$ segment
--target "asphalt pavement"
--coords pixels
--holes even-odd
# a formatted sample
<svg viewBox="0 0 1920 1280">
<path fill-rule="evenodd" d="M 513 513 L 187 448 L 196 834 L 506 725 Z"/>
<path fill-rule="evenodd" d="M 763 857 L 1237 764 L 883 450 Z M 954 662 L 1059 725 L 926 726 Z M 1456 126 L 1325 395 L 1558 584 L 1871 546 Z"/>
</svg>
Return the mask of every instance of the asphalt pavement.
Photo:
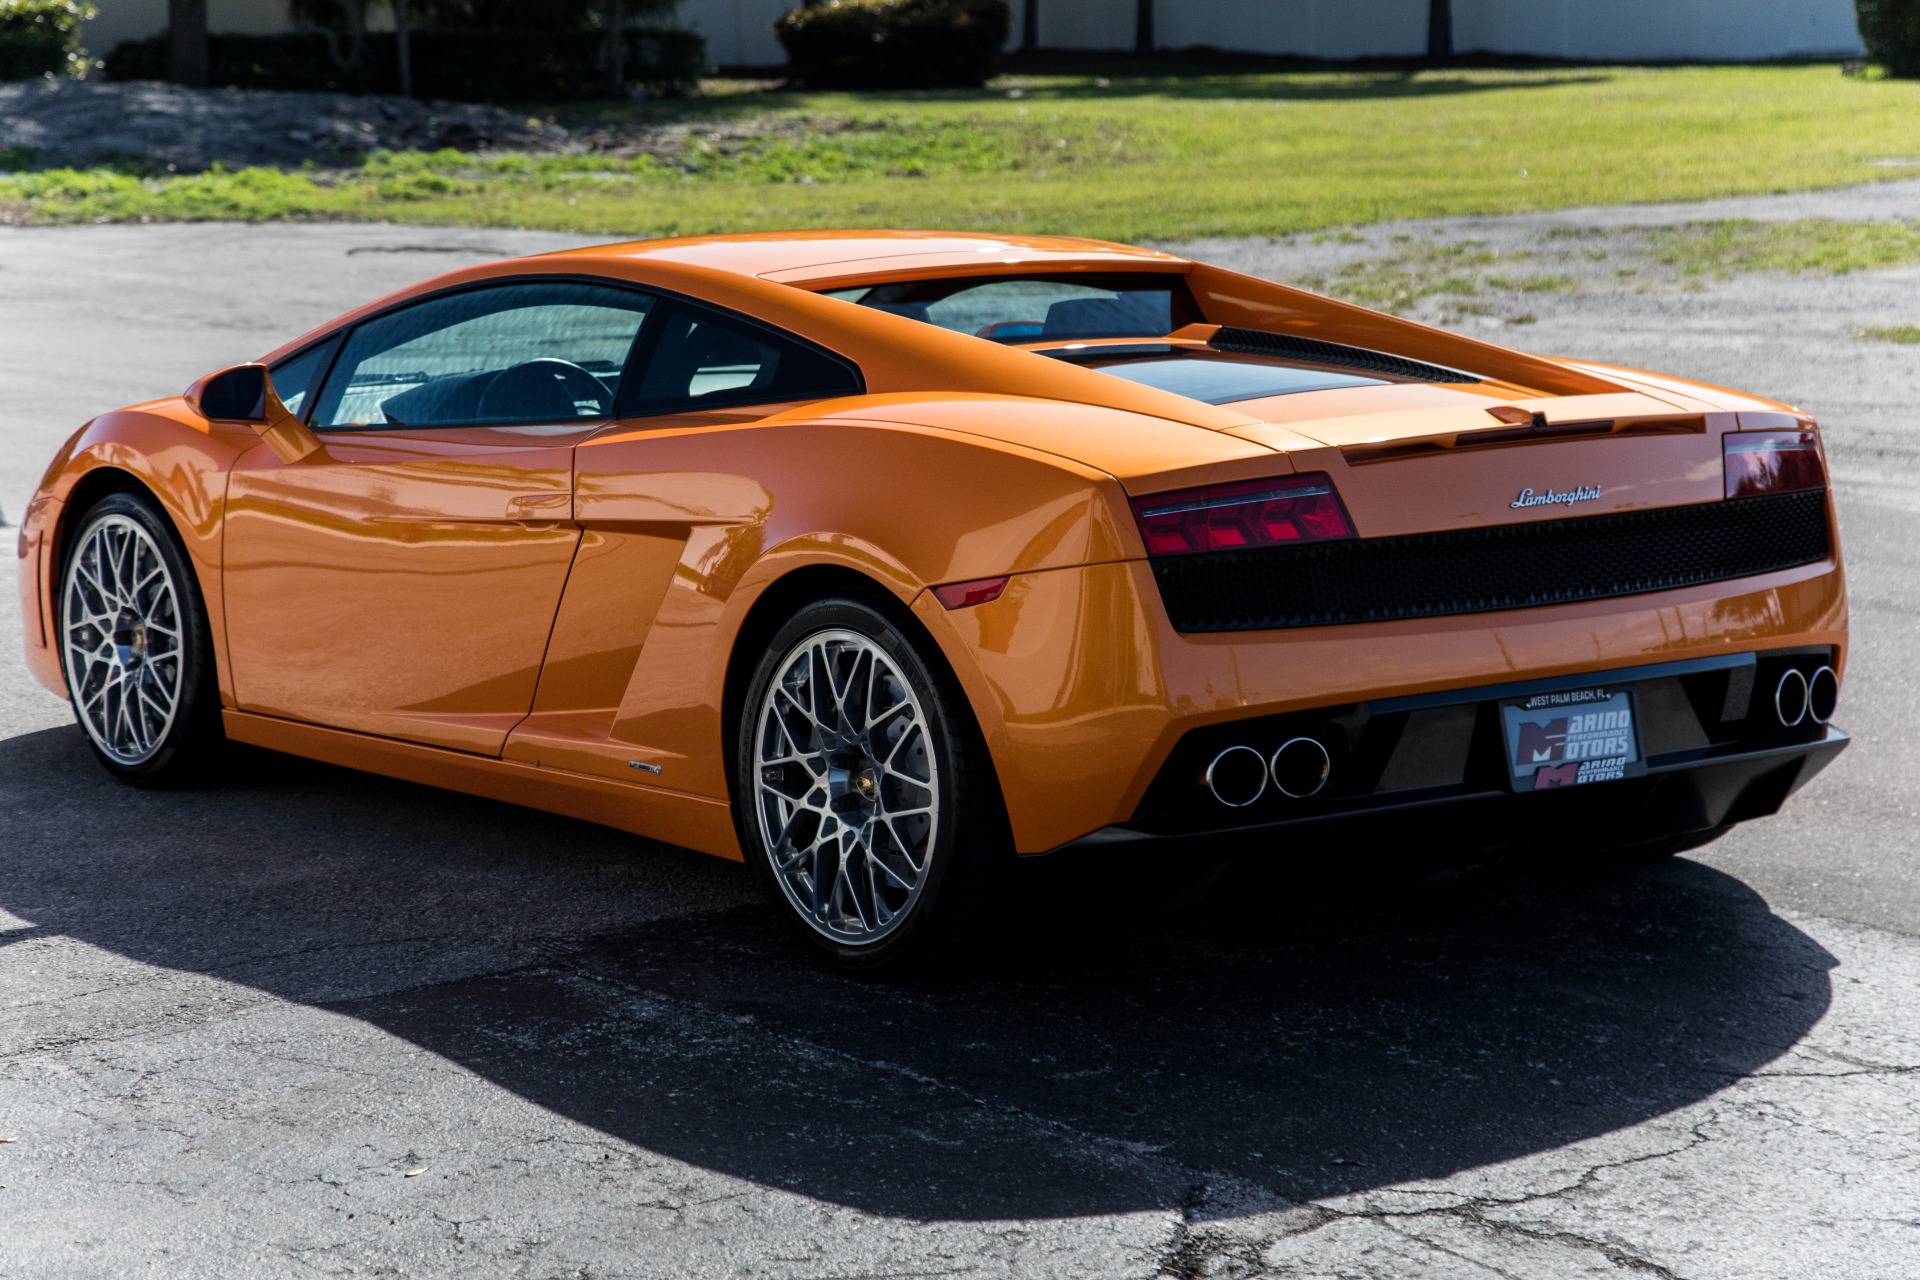
<svg viewBox="0 0 1920 1280">
<path fill-rule="evenodd" d="M 28 681 L 11 640 L 0 640 L 0 1140 L 0 1277 L 377 1275 L 475 1277 L 1174 1276 L 1844 1278 L 1920 1275 L 1920 880 L 1914 862 L 1920 515 L 1920 348 L 1858 341 L 1858 326 L 1920 322 L 1920 271 L 1731 279 L 1696 288 L 1617 288 L 1599 263 L 1582 289 L 1537 300 L 1533 324 L 1486 335 L 1531 348 L 1618 360 L 1768 392 L 1819 414 L 1834 458 L 1858 639 L 1840 717 L 1856 745 L 1780 815 L 1661 866 L 1494 866 L 1378 875 L 1367 850 L 1280 851 L 1273 872 L 1198 910 L 1125 924 L 1035 921 L 1031 943 L 1001 970 L 960 982 L 906 987 L 846 981 L 804 963 L 739 867 L 572 821 L 252 751 L 206 789 L 152 795 L 116 786 L 92 763 L 64 705 Z M 91 412 L 178 389 L 384 290 L 464 263 L 568 243 L 525 233 L 360 226 L 210 225 L 11 230 L 0 236 L 0 509 L 10 521 L 59 441 Z M 1428 233 L 1522 246 L 1549 229 L 1716 216 L 1920 216 L 1920 183 L 1858 193 L 1382 229 L 1351 241 L 1208 244 L 1213 260 L 1286 277 Z M 12 589 L 0 591 L 0 639 L 18 634 Z"/>
</svg>

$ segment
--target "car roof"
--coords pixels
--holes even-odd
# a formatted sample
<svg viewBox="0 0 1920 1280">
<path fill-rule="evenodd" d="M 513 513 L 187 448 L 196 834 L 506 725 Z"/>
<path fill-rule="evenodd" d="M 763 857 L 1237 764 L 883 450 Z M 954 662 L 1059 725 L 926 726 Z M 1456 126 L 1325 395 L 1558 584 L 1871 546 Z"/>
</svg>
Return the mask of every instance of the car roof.
<svg viewBox="0 0 1920 1280">
<path fill-rule="evenodd" d="M 813 289 L 880 276 L 891 278 L 934 275 L 1007 274 L 1009 266 L 1048 272 L 1185 270 L 1189 261 L 1156 250 L 1074 237 L 1001 235 L 902 230 L 821 230 L 733 234 L 631 242 L 582 248 L 544 256 L 642 259 L 689 264 Z"/>
</svg>

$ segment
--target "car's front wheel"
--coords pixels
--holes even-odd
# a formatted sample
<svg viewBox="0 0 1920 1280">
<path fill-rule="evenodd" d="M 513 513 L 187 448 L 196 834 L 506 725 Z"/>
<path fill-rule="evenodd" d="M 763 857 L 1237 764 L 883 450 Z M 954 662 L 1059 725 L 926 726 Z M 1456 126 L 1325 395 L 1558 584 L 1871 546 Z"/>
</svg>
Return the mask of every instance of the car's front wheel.
<svg viewBox="0 0 1920 1280">
<path fill-rule="evenodd" d="M 209 623 L 193 574 L 164 514 L 144 495 L 117 492 L 102 499 L 82 515 L 67 546 L 58 596 L 59 641 L 72 705 L 97 759 L 113 774 L 136 785 L 159 786 L 180 782 L 200 771 L 221 740 L 217 687 Z"/>
<path fill-rule="evenodd" d="M 821 601 L 800 610 L 772 637 L 752 676 L 740 718 L 737 773 L 741 840 L 781 914 L 812 952 L 837 968 L 870 972 L 964 965 L 990 946 L 1001 912 L 1009 840 L 994 772 L 970 710 L 936 652 L 875 603 L 846 597 Z"/>
</svg>

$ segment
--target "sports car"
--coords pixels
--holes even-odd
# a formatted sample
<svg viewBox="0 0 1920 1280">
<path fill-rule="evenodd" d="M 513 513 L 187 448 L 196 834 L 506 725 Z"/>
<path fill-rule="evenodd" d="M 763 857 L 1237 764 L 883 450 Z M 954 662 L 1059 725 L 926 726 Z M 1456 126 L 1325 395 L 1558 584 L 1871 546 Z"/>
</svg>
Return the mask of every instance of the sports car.
<svg viewBox="0 0 1920 1280">
<path fill-rule="evenodd" d="M 98 416 L 59 450 L 27 512 L 18 546 L 30 668 L 71 705 L 100 764 L 135 786 L 219 774 L 223 742 L 238 742 L 571 815 L 751 864 L 798 938 L 831 965 L 873 971 L 964 960 L 1023 895 L 1176 884 L 1227 858 L 1300 865 L 1403 849 L 1652 856 L 1693 846 L 1778 807 L 1846 745 L 1833 720 L 1845 664 L 1848 607 L 1821 437 L 1812 419 L 1784 403 L 1591 361 L 1533 356 L 1158 251 L 1070 238 L 852 231 L 699 237 L 595 247 L 462 269 L 378 300 L 178 394 Z"/>
</svg>

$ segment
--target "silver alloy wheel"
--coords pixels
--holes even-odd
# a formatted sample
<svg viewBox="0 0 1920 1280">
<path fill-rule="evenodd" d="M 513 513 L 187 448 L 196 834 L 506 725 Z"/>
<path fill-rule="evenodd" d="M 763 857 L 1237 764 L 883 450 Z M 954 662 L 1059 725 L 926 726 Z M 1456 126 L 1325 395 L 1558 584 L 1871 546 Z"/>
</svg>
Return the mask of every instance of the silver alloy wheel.
<svg viewBox="0 0 1920 1280">
<path fill-rule="evenodd" d="M 182 615 L 178 588 L 156 543 L 145 528 L 128 516 L 110 513 L 87 527 L 70 561 L 62 594 L 62 634 L 69 687 L 78 717 L 94 744 L 114 762 L 128 767 L 143 764 L 158 751 L 177 715 L 184 680 Z"/>
<path fill-rule="evenodd" d="M 872 639 L 848 629 L 826 629 L 804 638 L 782 658 L 758 709 L 754 756 L 757 822 L 786 899 L 817 932 L 838 944 L 860 946 L 881 940 L 906 920 L 927 882 L 939 816 L 940 784 L 924 708 L 897 664 Z"/>
</svg>

